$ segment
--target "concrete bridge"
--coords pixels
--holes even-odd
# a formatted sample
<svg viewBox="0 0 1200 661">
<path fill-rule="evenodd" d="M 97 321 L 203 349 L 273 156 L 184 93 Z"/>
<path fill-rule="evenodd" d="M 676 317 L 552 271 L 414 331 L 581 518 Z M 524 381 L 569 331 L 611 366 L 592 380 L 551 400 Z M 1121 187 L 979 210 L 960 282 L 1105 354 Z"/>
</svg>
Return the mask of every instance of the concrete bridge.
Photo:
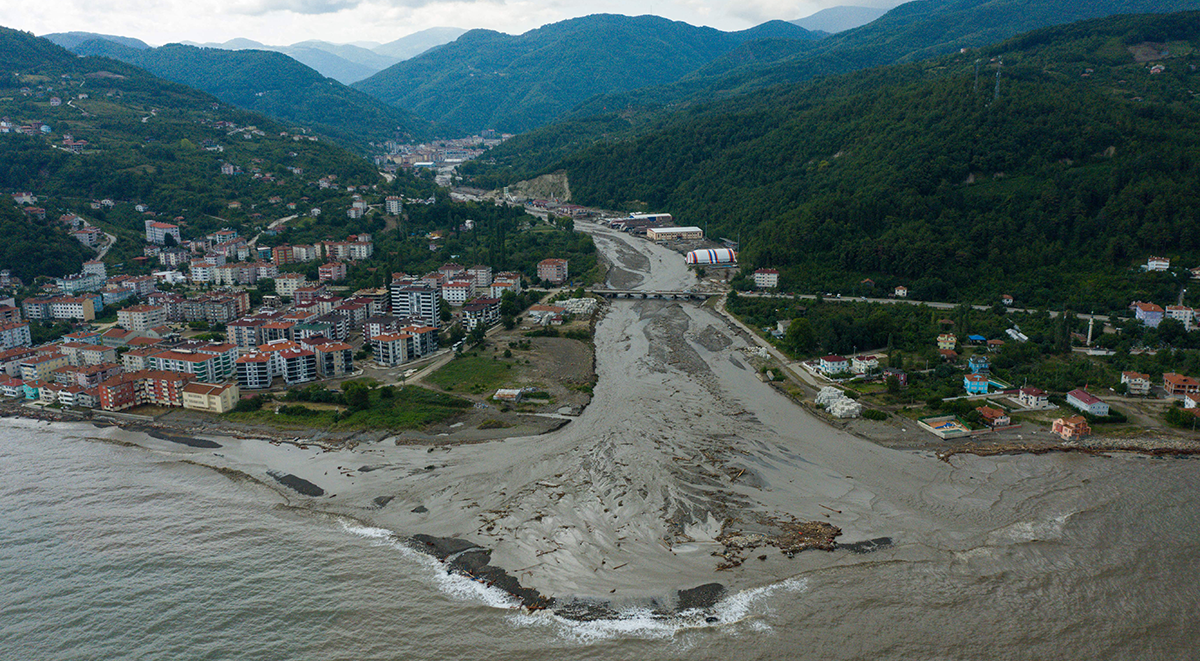
<svg viewBox="0 0 1200 661">
<path fill-rule="evenodd" d="M 610 299 L 653 299 L 676 300 L 706 300 L 711 297 L 720 296 L 720 292 L 673 291 L 657 290 L 622 290 L 598 288 L 587 290 L 591 293 Z"/>
</svg>

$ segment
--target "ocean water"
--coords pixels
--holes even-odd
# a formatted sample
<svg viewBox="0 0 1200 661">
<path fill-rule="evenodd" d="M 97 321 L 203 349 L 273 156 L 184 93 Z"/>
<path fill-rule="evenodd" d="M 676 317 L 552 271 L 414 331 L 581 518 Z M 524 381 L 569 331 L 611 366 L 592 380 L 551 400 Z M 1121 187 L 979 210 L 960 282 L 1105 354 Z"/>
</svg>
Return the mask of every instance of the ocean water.
<svg viewBox="0 0 1200 661">
<path fill-rule="evenodd" d="M 665 620 L 634 609 L 613 620 L 574 623 L 545 612 L 522 613 L 502 593 L 445 572 L 436 561 L 406 548 L 392 533 L 345 519 L 287 508 L 272 491 L 162 454 L 89 439 L 83 428 L 0 420 L 0 659 L 734 659 L 1200 659 L 1200 462 L 1194 460 L 1057 456 L 1004 458 L 1035 474 L 1046 465 L 1077 477 L 1091 506 L 989 530 L 978 545 L 954 548 L 898 535 L 896 548 L 865 555 L 844 554 L 808 570 L 801 554 L 794 578 L 727 596 L 712 613 L 686 613 Z M 1012 495 L 1045 510 L 1060 498 L 1056 493 L 1019 493 L 1019 483 Z"/>
</svg>

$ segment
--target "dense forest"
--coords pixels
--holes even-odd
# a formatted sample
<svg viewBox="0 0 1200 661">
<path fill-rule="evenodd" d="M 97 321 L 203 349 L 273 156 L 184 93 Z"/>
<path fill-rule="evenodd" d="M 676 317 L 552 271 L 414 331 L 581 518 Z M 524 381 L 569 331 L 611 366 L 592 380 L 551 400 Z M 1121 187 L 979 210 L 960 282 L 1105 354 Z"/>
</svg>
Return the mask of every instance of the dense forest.
<svg viewBox="0 0 1200 661">
<path fill-rule="evenodd" d="M 902 283 L 928 299 L 992 302 L 1006 292 L 1025 305 L 1067 305 L 1083 310 L 1120 310 L 1137 297 L 1169 303 L 1181 285 L 1176 274 L 1165 284 L 1136 270 L 1149 254 L 1174 257 L 1188 267 L 1200 264 L 1200 239 L 1194 229 L 1200 202 L 1200 108 L 1192 93 L 1200 88 L 1193 50 L 1200 42 L 1200 13 L 1119 17 L 1042 30 L 1000 45 L 910 65 L 894 66 L 772 90 L 681 113 L 644 136 L 599 143 L 545 168 L 567 170 L 575 201 L 607 208 L 642 208 L 671 211 L 679 223 L 708 226 L 714 235 L 742 239 L 745 265 L 781 267 L 786 288 L 849 292 L 869 277 L 884 291 Z"/>
<path fill-rule="evenodd" d="M 94 257 L 94 252 L 78 242 L 52 220 L 48 222 L 25 216 L 9 199 L 0 199 L 0 236 L 6 237 L 0 244 L 0 266 L 28 283 L 36 276 L 43 275 L 58 277 L 78 272 L 83 262 Z"/>
<path fill-rule="evenodd" d="M 72 48 L 78 54 L 111 57 L 143 68 L 157 76 L 207 92 L 228 103 L 281 120 L 305 125 L 352 146 L 363 147 L 372 141 L 381 142 L 388 139 L 424 139 L 432 134 L 432 125 L 409 112 L 383 103 L 368 95 L 329 78 L 281 53 L 262 50 L 244 50 L 234 51 L 172 44 L 152 49 L 135 49 L 107 40 L 91 40 Z"/>
<path fill-rule="evenodd" d="M 593 15 L 555 23 L 515 36 L 488 30 L 474 30 L 441 47 L 394 65 L 353 86 L 382 100 L 470 133 L 489 128 L 507 132 L 520 132 L 548 122 L 593 95 L 675 81 L 743 43 L 759 39 L 812 40 L 816 35 L 784 21 L 774 21 L 742 32 L 724 32 L 651 16 Z"/>
</svg>

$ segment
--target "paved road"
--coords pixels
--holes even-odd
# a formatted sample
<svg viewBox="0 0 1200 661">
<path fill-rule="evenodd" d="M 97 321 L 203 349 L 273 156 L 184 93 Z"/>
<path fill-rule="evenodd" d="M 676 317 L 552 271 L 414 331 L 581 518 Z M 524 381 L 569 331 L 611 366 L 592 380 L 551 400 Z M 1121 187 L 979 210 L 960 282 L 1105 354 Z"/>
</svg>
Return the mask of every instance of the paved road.
<svg viewBox="0 0 1200 661">
<path fill-rule="evenodd" d="M 897 304 L 924 305 L 937 309 L 952 310 L 961 304 L 927 301 L 899 298 L 837 297 L 824 296 L 823 300 L 827 302 L 866 302 L 882 304 Z M 769 297 L 816 300 L 819 295 L 807 294 L 774 294 L 759 292 L 753 292 L 743 293 L 739 292 L 740 296 L 771 298 Z M 1107 323 L 1111 321 L 1111 317 L 1106 315 L 1077 314 L 1080 319 L 1093 319 Z M 1019 308 L 1007 308 L 1010 312 L 1032 313 L 1038 310 Z M 979 305 L 971 305 L 972 309 L 983 311 L 991 310 L 993 306 Z M 1050 310 L 1049 315 L 1053 318 L 1059 315 L 1059 311 Z"/>
</svg>

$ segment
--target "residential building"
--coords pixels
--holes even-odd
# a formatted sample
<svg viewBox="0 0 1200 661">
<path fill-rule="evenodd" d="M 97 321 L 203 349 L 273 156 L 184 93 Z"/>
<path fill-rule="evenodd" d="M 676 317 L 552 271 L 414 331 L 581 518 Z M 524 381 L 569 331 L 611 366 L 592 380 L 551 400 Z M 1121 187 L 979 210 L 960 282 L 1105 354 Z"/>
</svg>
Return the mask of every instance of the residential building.
<svg viewBox="0 0 1200 661">
<path fill-rule="evenodd" d="M 142 405 L 151 405 L 171 407 L 181 407 L 183 400 L 183 388 L 194 379 L 192 375 L 166 371 L 146 370 L 117 376 L 102 382 L 98 388 L 101 409 L 117 411 Z"/>
<path fill-rule="evenodd" d="M 21 346 L 28 346 L 32 344 L 29 322 L 13 321 L 9 322 L 0 323 L 0 350 L 6 351 Z"/>
<path fill-rule="evenodd" d="M 371 342 L 374 360 L 380 366 L 392 367 L 407 362 L 410 358 L 408 350 L 412 336 L 407 333 L 383 333 L 372 337 Z"/>
<path fill-rule="evenodd" d="M 1152 256 L 1147 259 L 1147 262 L 1145 268 L 1148 271 L 1167 271 L 1170 267 L 1170 259 L 1156 256 Z"/>
<path fill-rule="evenodd" d="M 400 215 L 403 208 L 403 203 L 402 198 L 395 196 L 388 196 L 385 200 L 385 210 L 388 215 Z"/>
<path fill-rule="evenodd" d="M 239 397 L 239 389 L 237 383 L 228 383 L 220 384 L 193 382 L 184 386 L 182 392 L 182 404 L 185 409 L 218 414 L 230 411 L 235 407 Z"/>
<path fill-rule="evenodd" d="M 144 224 L 145 228 L 145 238 L 148 243 L 163 245 L 166 243 L 166 236 L 172 236 L 176 245 L 182 242 L 181 235 L 178 226 L 173 224 L 159 222 L 147 219 Z"/>
<path fill-rule="evenodd" d="M 1101 400 L 1082 389 L 1075 389 L 1066 394 L 1066 399 L 1067 403 L 1077 409 L 1088 414 L 1100 417 L 1109 415 L 1109 405 Z"/>
<path fill-rule="evenodd" d="M 166 317 L 168 321 L 184 321 L 183 308 L 183 303 L 187 300 L 184 296 L 168 292 L 156 292 L 147 296 L 148 304 L 163 307 L 166 313 Z"/>
<path fill-rule="evenodd" d="M 309 285 L 305 275 L 300 273 L 281 273 L 274 279 L 276 292 L 279 296 L 294 297 L 296 289 Z"/>
<path fill-rule="evenodd" d="M 1190 377 L 1174 373 L 1163 373 L 1163 382 L 1164 388 L 1171 397 L 1181 397 L 1186 394 L 1193 393 L 1200 393 L 1200 382 Z"/>
<path fill-rule="evenodd" d="M 556 285 L 565 283 L 568 278 L 568 260 L 555 258 L 542 260 L 537 266 L 537 273 L 539 278 Z"/>
<path fill-rule="evenodd" d="M 21 379 L 27 383 L 38 381 L 51 381 L 55 370 L 69 365 L 68 359 L 60 353 L 52 353 L 48 354 L 37 354 L 26 357 L 19 363 Z"/>
<path fill-rule="evenodd" d="M 465 328 L 469 331 L 474 329 L 476 325 L 482 324 L 486 327 L 494 323 L 500 319 L 500 298 L 476 298 L 462 307 L 462 322 Z"/>
<path fill-rule="evenodd" d="M 942 333 L 937 338 L 937 345 L 939 350 L 954 350 L 957 345 L 957 338 L 955 334 L 951 333 Z"/>
<path fill-rule="evenodd" d="M 1195 328 L 1195 310 L 1186 306 L 1176 305 L 1170 305 L 1165 308 L 1165 318 L 1173 319 L 1180 322 L 1185 328 L 1189 332 Z"/>
<path fill-rule="evenodd" d="M 999 409 L 986 406 L 982 406 L 975 409 L 981 416 L 987 425 L 994 428 L 1003 427 L 1008 427 L 1011 423 L 1011 418 L 1007 413 Z"/>
<path fill-rule="evenodd" d="M 271 387 L 273 379 L 272 362 L 271 356 L 261 353 L 252 353 L 238 358 L 236 364 L 237 382 L 242 389 L 265 389 Z"/>
<path fill-rule="evenodd" d="M 894 288 L 893 296 L 897 298 L 907 298 L 908 294 L 908 288 L 904 286 L 898 286 Z"/>
<path fill-rule="evenodd" d="M 1091 435 L 1091 429 L 1084 417 L 1078 415 L 1074 416 L 1056 419 L 1052 425 L 1052 432 L 1065 440 L 1075 440 L 1084 438 Z"/>
<path fill-rule="evenodd" d="M 873 355 L 866 355 L 862 356 L 855 356 L 850 359 L 850 370 L 856 374 L 869 374 L 873 373 L 879 369 L 879 361 L 877 356 Z"/>
<path fill-rule="evenodd" d="M 466 271 L 473 279 L 477 288 L 489 288 L 493 280 L 492 267 L 485 265 L 475 265 Z"/>
<path fill-rule="evenodd" d="M 315 354 L 317 374 L 322 378 L 336 378 L 345 376 L 353 372 L 353 350 L 351 346 L 343 342 L 326 342 L 322 343 L 315 343 L 308 348 Z"/>
<path fill-rule="evenodd" d="M 97 344 L 82 342 L 65 342 L 59 345 L 58 350 L 67 358 L 70 365 L 77 366 L 96 365 L 106 363 L 117 363 L 117 353 L 115 348 Z"/>
<path fill-rule="evenodd" d="M 78 293 L 96 291 L 102 288 L 105 283 L 105 277 L 97 273 L 85 273 L 71 275 L 61 278 L 55 278 L 56 285 L 61 293 L 68 296 L 72 296 Z"/>
<path fill-rule="evenodd" d="M 154 327 L 163 325 L 168 321 L 166 309 L 162 306 L 150 305 L 136 305 L 117 311 L 117 322 L 121 327 L 133 331 L 146 331 Z"/>
<path fill-rule="evenodd" d="M 107 272 L 105 264 L 102 260 L 95 260 L 85 261 L 83 264 L 82 273 L 88 275 L 93 275 L 98 276 L 102 279 L 107 278 Z"/>
<path fill-rule="evenodd" d="M 440 298 L 438 290 L 431 287 L 421 285 L 397 286 L 393 283 L 392 292 L 392 312 L 395 317 L 419 319 L 427 325 L 436 327 L 440 326 L 440 313 L 439 302 Z"/>
<path fill-rule="evenodd" d="M 836 355 L 828 355 L 821 358 L 819 362 L 819 371 L 826 375 L 830 375 L 846 373 L 850 371 L 850 365 L 848 360 L 844 357 Z"/>
<path fill-rule="evenodd" d="M 101 363 L 90 365 L 68 365 L 54 370 L 51 376 L 55 382 L 65 385 L 75 385 L 87 389 L 98 387 L 100 383 L 108 379 L 121 374 L 125 371 L 121 365 L 114 363 Z"/>
<path fill-rule="evenodd" d="M 318 271 L 319 275 L 319 282 L 338 281 L 345 279 L 347 272 L 347 268 L 345 264 L 341 262 L 329 262 L 319 267 Z"/>
<path fill-rule="evenodd" d="M 1135 301 L 1131 306 L 1135 313 L 1135 318 L 1147 326 L 1152 327 L 1157 327 L 1163 318 L 1164 312 L 1163 308 L 1155 304 L 1138 301 Z"/>
<path fill-rule="evenodd" d="M 317 377 L 317 364 L 315 352 L 303 349 L 286 349 L 277 353 L 279 363 L 282 369 L 282 375 L 285 381 L 289 385 L 314 381 Z"/>
<path fill-rule="evenodd" d="M 450 305 L 457 307 L 462 306 L 475 295 L 475 285 L 473 281 L 469 280 L 454 280 L 447 283 L 442 290 L 442 298 L 446 300 Z"/>
<path fill-rule="evenodd" d="M 778 270 L 770 268 L 760 268 L 755 271 L 753 275 L 754 281 L 756 288 L 763 289 L 774 288 L 778 287 L 779 275 Z"/>
<path fill-rule="evenodd" d="M 902 370 L 894 368 L 885 368 L 883 371 L 884 380 L 895 377 L 901 387 L 907 387 L 908 384 L 907 373 Z"/>
<path fill-rule="evenodd" d="M 972 395 L 987 394 L 988 390 L 989 380 L 987 376 L 976 374 L 966 374 L 964 377 L 964 387 L 968 395 Z"/>
<path fill-rule="evenodd" d="M 1001 302 L 1005 306 L 1012 306 L 1014 302 L 1014 298 L 1011 295 L 1005 294 L 1000 296 Z"/>
<path fill-rule="evenodd" d="M 236 347 L 233 347 L 232 356 L 228 353 L 207 353 L 184 349 L 174 349 L 157 352 L 145 359 L 149 369 L 184 373 L 192 375 L 200 382 L 220 382 L 233 375 L 233 361 L 236 356 Z"/>
<path fill-rule="evenodd" d="M 1149 394 L 1151 386 L 1150 375 L 1131 371 L 1122 372 L 1121 382 L 1126 384 L 1128 394 L 1133 395 L 1144 396 Z"/>
<path fill-rule="evenodd" d="M 990 372 L 990 360 L 985 356 L 977 354 L 971 356 L 968 361 L 968 367 L 972 373 L 977 374 L 988 375 Z"/>
<path fill-rule="evenodd" d="M 1019 389 L 1017 399 L 1020 404 L 1026 408 L 1033 409 L 1047 408 L 1049 404 L 1048 394 L 1040 389 L 1027 386 Z"/>
</svg>

